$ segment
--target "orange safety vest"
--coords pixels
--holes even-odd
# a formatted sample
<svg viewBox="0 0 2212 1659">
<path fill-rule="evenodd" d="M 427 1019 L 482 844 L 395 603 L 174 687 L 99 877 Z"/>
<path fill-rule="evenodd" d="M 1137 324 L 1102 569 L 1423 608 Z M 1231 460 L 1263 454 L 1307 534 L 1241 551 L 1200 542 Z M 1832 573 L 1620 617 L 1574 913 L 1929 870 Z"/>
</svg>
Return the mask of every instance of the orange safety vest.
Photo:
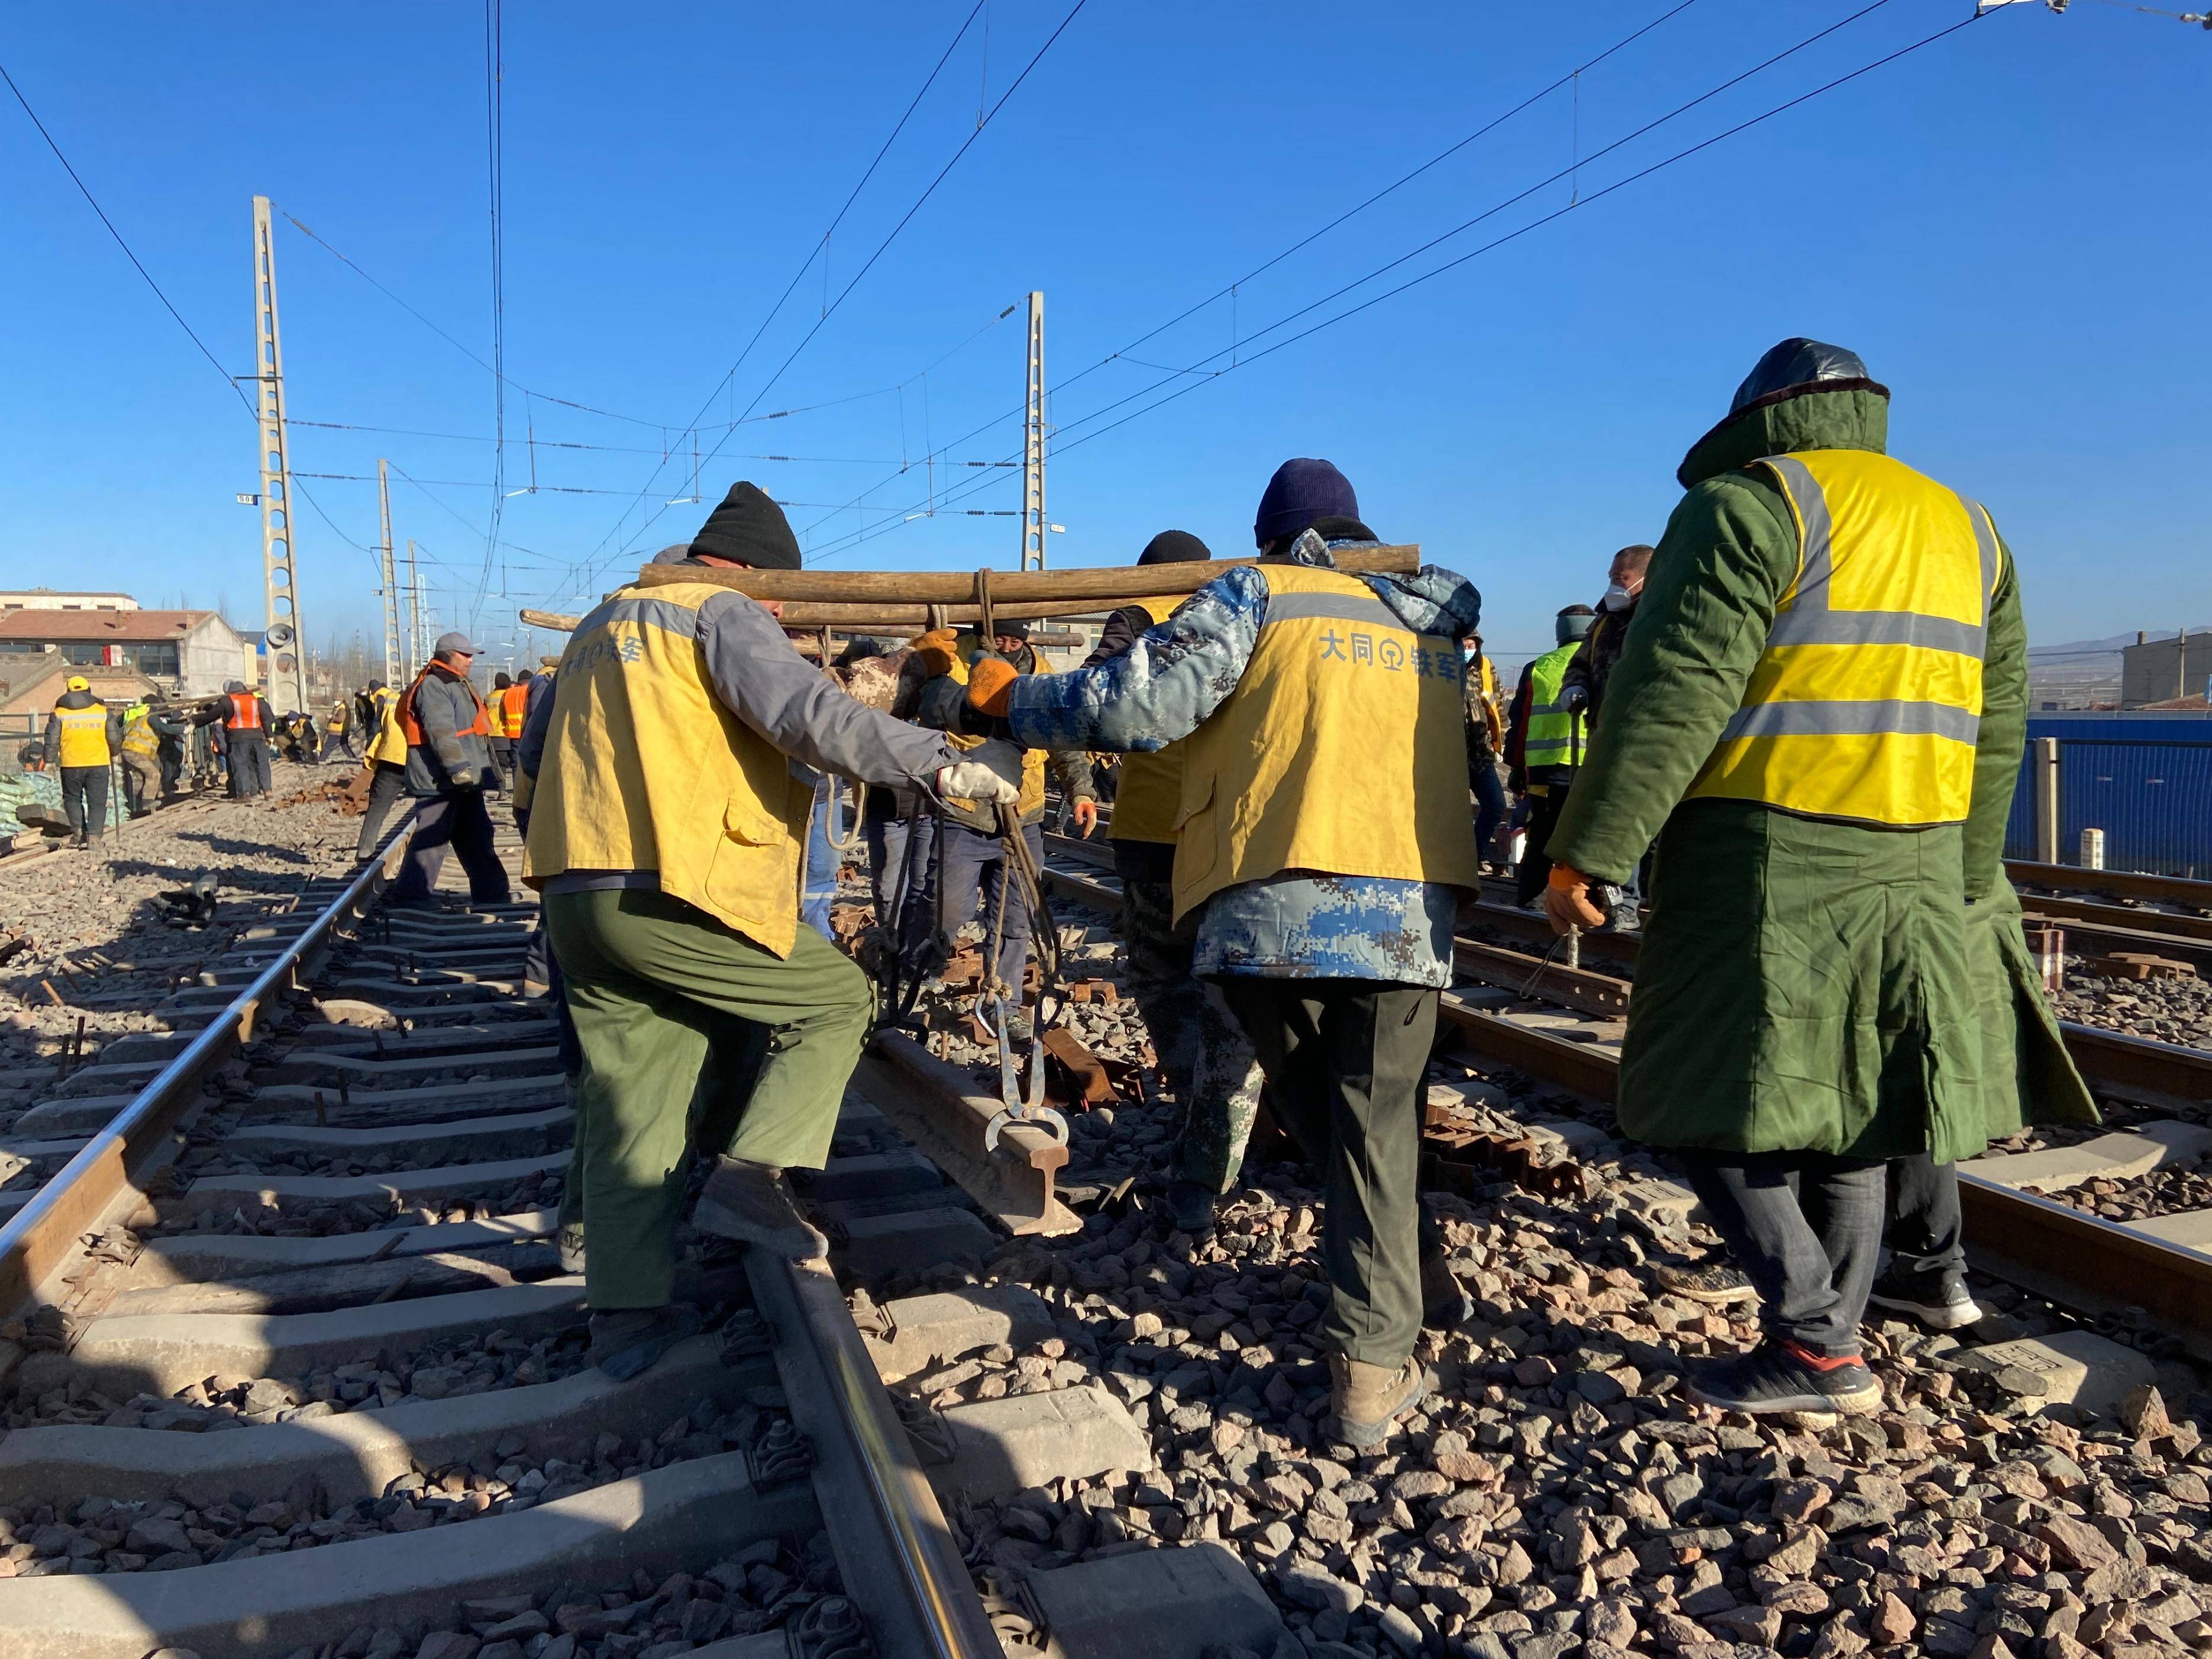
<svg viewBox="0 0 2212 1659">
<path fill-rule="evenodd" d="M 231 731 L 261 730 L 258 696 L 252 693 L 227 694 L 230 712 L 223 720 L 224 729 Z"/>
<path fill-rule="evenodd" d="M 415 711 L 415 700 L 418 690 L 432 671 L 426 665 L 402 696 L 398 709 L 398 722 L 408 744 L 412 747 L 421 747 L 426 739 Z M 457 735 L 476 735 L 488 737 L 493 734 L 487 708 L 471 682 L 462 678 L 459 682 L 469 690 L 475 709 L 474 718 L 469 726 L 460 728 Z"/>
<path fill-rule="evenodd" d="M 497 694 L 498 716 L 496 734 L 512 739 L 521 737 L 526 720 L 528 689 L 527 684 L 517 684 L 504 689 Z"/>
</svg>

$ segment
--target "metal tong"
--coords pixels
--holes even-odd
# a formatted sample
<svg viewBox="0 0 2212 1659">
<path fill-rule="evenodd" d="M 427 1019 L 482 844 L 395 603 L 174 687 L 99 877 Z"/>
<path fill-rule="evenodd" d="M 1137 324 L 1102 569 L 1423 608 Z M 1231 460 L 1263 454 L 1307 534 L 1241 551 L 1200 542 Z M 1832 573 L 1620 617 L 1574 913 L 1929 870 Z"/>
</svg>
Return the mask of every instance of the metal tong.
<svg viewBox="0 0 2212 1659">
<path fill-rule="evenodd" d="M 985 1132 L 986 1152 L 994 1152 L 1006 1127 L 1016 1123 L 1048 1130 L 1062 1146 L 1068 1143 L 1069 1133 L 1064 1115 L 1044 1103 L 1045 1065 L 1042 1039 L 1033 1034 L 1029 1045 L 1030 1079 L 1026 1097 L 1022 1091 L 1015 1047 L 1009 1035 L 1010 1014 L 1006 996 L 992 998 L 990 1024 L 999 1042 L 1001 1109 L 990 1119 Z"/>
</svg>

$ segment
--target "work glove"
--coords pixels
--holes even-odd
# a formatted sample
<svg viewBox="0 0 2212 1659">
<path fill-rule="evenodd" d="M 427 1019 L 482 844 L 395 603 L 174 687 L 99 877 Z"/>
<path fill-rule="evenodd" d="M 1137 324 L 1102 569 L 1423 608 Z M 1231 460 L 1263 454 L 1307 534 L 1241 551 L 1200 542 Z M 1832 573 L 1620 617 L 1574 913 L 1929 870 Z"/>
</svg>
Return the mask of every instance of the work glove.
<svg viewBox="0 0 2212 1659">
<path fill-rule="evenodd" d="M 969 759 L 939 769 L 935 780 L 938 795 L 946 799 L 1012 805 L 1018 799 L 1018 789 L 985 761 Z"/>
<path fill-rule="evenodd" d="M 477 787 L 480 781 L 477 773 L 472 769 L 466 767 L 454 769 L 449 775 L 451 782 L 457 787 Z"/>
<path fill-rule="evenodd" d="M 1565 936 L 1577 930 L 1588 931 L 1601 927 L 1607 919 L 1606 913 L 1589 900 L 1589 892 L 1592 878 L 1564 864 L 1554 863 L 1542 898 L 1544 912 L 1555 934 Z"/>
<path fill-rule="evenodd" d="M 911 647 L 924 662 L 928 677 L 933 678 L 951 673 L 957 662 L 957 635 L 951 629 L 940 629 L 924 633 L 911 641 Z"/>
<path fill-rule="evenodd" d="M 1003 720 L 1010 714 L 1011 691 L 1019 675 L 1017 670 L 1001 658 L 979 659 L 970 671 L 966 699 L 970 708 L 985 715 Z"/>
<path fill-rule="evenodd" d="M 1587 708 L 1589 699 L 1587 690 L 1580 684 L 1571 684 L 1565 688 L 1562 696 L 1562 700 L 1569 712 L 1576 712 Z"/>
<path fill-rule="evenodd" d="M 1096 826 L 1098 816 L 1097 805 L 1094 799 L 1084 798 L 1075 801 L 1073 810 L 1073 820 L 1082 837 L 1087 839 Z"/>
</svg>

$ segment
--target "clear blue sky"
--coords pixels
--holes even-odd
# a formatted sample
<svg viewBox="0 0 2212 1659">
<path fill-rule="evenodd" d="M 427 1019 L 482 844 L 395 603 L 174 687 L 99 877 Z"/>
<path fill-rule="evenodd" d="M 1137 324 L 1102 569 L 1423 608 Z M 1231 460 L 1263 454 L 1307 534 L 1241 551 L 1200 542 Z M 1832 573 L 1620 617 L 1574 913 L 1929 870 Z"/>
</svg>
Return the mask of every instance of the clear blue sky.
<svg viewBox="0 0 2212 1659">
<path fill-rule="evenodd" d="M 1672 470 L 1760 349 L 1801 331 L 1851 345 L 1893 389 L 1893 451 L 1990 505 L 2021 559 L 2034 636 L 2050 642 L 2212 617 L 2205 272 L 2212 34 L 2087 0 L 2063 15 L 2019 3 L 1263 359 L 1273 341 L 1966 16 L 1963 0 L 1895 0 L 1282 331 L 1258 331 L 1858 9 L 1854 3 L 1701 0 L 1374 207 L 1110 365 L 1060 386 L 1667 10 L 1673 0 L 1560 7 L 1090 1 L 871 270 L 773 386 L 769 377 L 1060 22 L 1073 0 L 989 0 L 819 259 L 734 378 L 724 378 L 961 25 L 975 0 L 833 9 L 509 3 L 503 13 L 505 365 L 518 385 L 635 417 L 628 422 L 507 392 L 505 481 L 618 493 L 515 495 L 486 570 L 494 402 L 489 374 L 280 217 L 277 253 L 293 417 L 448 435 L 298 428 L 297 471 L 372 476 L 380 453 L 427 487 L 394 480 L 395 531 L 424 546 L 437 610 L 494 644 L 515 638 L 514 605 L 578 610 L 626 566 L 696 526 L 685 428 L 708 398 L 703 495 L 748 476 L 770 489 L 832 568 L 1012 566 L 1017 556 L 1018 502 L 1018 471 L 962 465 L 1018 453 L 1023 316 L 993 320 L 1033 288 L 1047 294 L 1055 563 L 1122 562 L 1168 526 L 1242 552 L 1265 477 L 1285 455 L 1328 456 L 1353 478 L 1368 521 L 1475 580 L 1499 655 L 1547 642 L 1552 610 L 1595 595 L 1614 546 L 1656 538 L 1678 493 Z M 483 12 L 470 3 L 294 9 L 112 4 L 0 10 L 0 58 L 139 256 L 231 374 L 251 370 L 250 197 L 263 191 L 480 356 L 491 355 Z M 13 100 L 0 94 L 0 581 L 118 586 L 149 603 L 217 602 L 258 626 L 260 557 L 251 419 L 124 258 Z M 307 477 L 297 538 L 310 638 L 378 627 L 371 558 L 374 484 Z M 1236 370 L 1086 443 L 1168 370 L 1226 365 Z M 969 489 L 956 514 L 904 515 Z M 726 428 L 744 409 L 806 412 Z"/>
</svg>

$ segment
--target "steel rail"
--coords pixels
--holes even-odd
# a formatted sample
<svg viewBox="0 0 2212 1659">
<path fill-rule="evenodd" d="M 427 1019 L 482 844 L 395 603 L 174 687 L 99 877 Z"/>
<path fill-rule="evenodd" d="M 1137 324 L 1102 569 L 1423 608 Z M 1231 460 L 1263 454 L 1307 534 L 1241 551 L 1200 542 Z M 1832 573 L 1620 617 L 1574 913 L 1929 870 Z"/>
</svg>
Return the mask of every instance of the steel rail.
<svg viewBox="0 0 2212 1659">
<path fill-rule="evenodd" d="M 36 1297 L 45 1280 L 70 1257 L 81 1234 L 96 1226 L 127 1189 L 198 1092 L 205 1078 L 251 1038 L 254 1020 L 265 1004 L 297 988 L 303 972 L 311 972 L 343 927 L 358 916 L 390 878 L 386 874 L 403 839 L 412 833 L 416 809 L 410 805 L 346 888 L 123 1108 L 0 1228 L 0 1310 L 19 1311 Z"/>
<path fill-rule="evenodd" d="M 2007 860 L 2007 875 L 2016 887 L 2094 892 L 2184 904 L 2212 910 L 2212 881 L 2129 872 L 2085 869 L 2075 866 Z"/>
<path fill-rule="evenodd" d="M 744 1259 L 757 1310 L 775 1335 L 775 1358 L 793 1416 L 813 1447 L 817 1466 L 826 1484 L 857 1501 L 821 1503 L 823 1518 L 839 1560 L 857 1571 L 864 1564 L 882 1568 L 884 1581 L 864 1589 L 848 1582 L 846 1593 L 863 1618 L 880 1659 L 1003 1659 L 1003 1650 L 974 1587 L 962 1553 L 830 1272 L 823 1262 L 790 1263 L 751 1249 Z"/>
</svg>

